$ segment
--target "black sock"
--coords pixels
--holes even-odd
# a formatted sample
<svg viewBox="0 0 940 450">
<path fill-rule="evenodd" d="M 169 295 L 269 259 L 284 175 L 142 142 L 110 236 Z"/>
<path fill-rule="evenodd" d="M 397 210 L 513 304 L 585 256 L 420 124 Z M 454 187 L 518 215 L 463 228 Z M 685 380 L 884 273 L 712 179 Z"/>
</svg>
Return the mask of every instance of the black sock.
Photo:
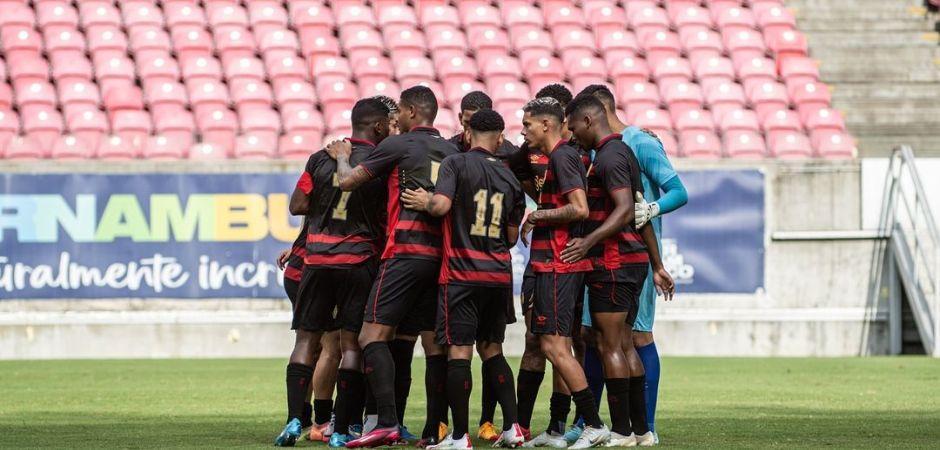
<svg viewBox="0 0 940 450">
<path fill-rule="evenodd" d="M 639 436 L 648 432 L 647 412 L 645 396 L 645 375 L 630 378 L 630 418 L 633 432 Z"/>
<path fill-rule="evenodd" d="M 550 421 L 546 431 L 551 432 L 555 432 L 561 434 L 565 433 L 565 426 L 567 422 L 567 417 L 570 411 L 571 401 L 571 396 L 557 392 L 553 392 L 550 401 Z"/>
<path fill-rule="evenodd" d="M 497 401 L 491 384 L 489 381 L 489 369 L 486 361 L 483 362 L 481 369 L 481 378 L 482 382 L 481 391 L 481 413 L 479 423 L 480 426 L 487 422 L 491 423 L 494 421 L 495 409 Z"/>
<path fill-rule="evenodd" d="M 365 383 L 365 390 L 364 415 L 372 415 L 377 414 L 376 402 L 371 390 L 369 383 Z"/>
<path fill-rule="evenodd" d="M 518 422 L 520 426 L 526 429 L 531 428 L 531 419 L 540 386 L 544 378 L 544 371 L 531 371 L 524 369 L 520 369 L 518 376 L 517 394 L 518 404 Z"/>
<path fill-rule="evenodd" d="M 574 393 L 572 395 L 573 400 L 580 410 L 586 426 L 590 426 L 598 429 L 604 425 L 600 418 L 594 399 L 592 391 L 588 388 L 582 390 Z"/>
<path fill-rule="evenodd" d="M 607 388 L 607 397 L 611 422 L 611 431 L 627 436 L 631 433 L 630 420 L 630 380 L 626 378 L 614 378 L 605 380 Z"/>
<path fill-rule="evenodd" d="M 321 425 L 330 421 L 332 413 L 333 403 L 332 399 L 314 399 L 313 403 L 314 417 L 314 423 Z"/>
<path fill-rule="evenodd" d="M 470 367 L 470 361 L 463 359 L 449 360 L 447 374 L 447 400 L 451 408 L 453 416 L 453 435 L 455 439 L 461 438 L 468 433 L 469 415 L 469 401 L 472 388 L 472 375 Z"/>
<path fill-rule="evenodd" d="M 376 400 L 376 406 L 378 417 L 378 423 L 377 427 L 382 428 L 398 426 L 395 402 L 394 383 L 388 382 L 394 378 L 395 369 L 393 359 L 386 342 L 374 342 L 369 344 L 363 349 L 364 369 L 365 374 Z"/>
<path fill-rule="evenodd" d="M 337 393 L 335 405 L 335 416 L 336 416 L 334 429 L 337 433 L 347 434 L 349 426 L 352 424 L 356 415 L 361 416 L 361 402 L 355 398 L 362 398 L 364 379 L 362 373 L 355 370 L 345 369 L 340 369 L 338 373 L 336 387 Z"/>
<path fill-rule="evenodd" d="M 395 396 L 397 417 L 400 424 L 404 424 L 404 414 L 412 380 L 412 372 L 411 365 L 416 342 L 408 340 L 394 339 L 388 344 L 394 361 L 396 370 L 395 377 Z"/>
<path fill-rule="evenodd" d="M 313 367 L 306 365 L 295 363 L 289 363 L 286 368 L 287 405 L 288 413 L 288 421 L 295 419 L 301 419 L 303 415 L 304 404 L 306 401 L 306 397 L 313 374 Z"/>
<path fill-rule="evenodd" d="M 305 401 L 303 407 L 303 411 L 301 417 L 301 421 L 303 429 L 309 427 L 312 425 L 312 418 L 313 412 L 312 405 L 309 401 Z"/>
<path fill-rule="evenodd" d="M 426 356 L 426 366 L 425 383 L 427 403 L 426 416 L 427 418 L 425 426 L 422 432 L 422 438 L 437 437 L 439 423 L 446 421 L 448 403 L 446 390 L 448 366 L 447 359 L 445 355 Z"/>
<path fill-rule="evenodd" d="M 502 354 L 499 354 L 483 362 L 484 371 L 489 377 L 483 381 L 490 386 L 493 392 L 494 399 L 497 399 L 503 413 L 503 430 L 509 430 L 518 420 L 518 407 L 515 395 L 514 379 L 511 368 Z"/>
</svg>

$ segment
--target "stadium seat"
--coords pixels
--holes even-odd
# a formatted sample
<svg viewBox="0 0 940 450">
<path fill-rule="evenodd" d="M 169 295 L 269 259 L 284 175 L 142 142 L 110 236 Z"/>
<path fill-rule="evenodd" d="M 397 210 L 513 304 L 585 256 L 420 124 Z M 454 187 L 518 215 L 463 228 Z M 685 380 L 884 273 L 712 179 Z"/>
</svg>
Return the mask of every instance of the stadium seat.
<svg viewBox="0 0 940 450">
<path fill-rule="evenodd" d="M 377 22 L 373 13 L 369 8 L 362 6 L 361 2 L 348 2 L 335 1 L 331 6 L 336 18 L 336 23 L 345 25 L 363 25 L 371 27 L 375 27 Z"/>
<path fill-rule="evenodd" d="M 427 51 L 427 44 L 424 35 L 419 31 L 412 29 L 403 28 L 399 29 L 389 29 L 383 32 L 386 46 L 395 59 L 400 58 L 419 58 L 424 56 Z"/>
<path fill-rule="evenodd" d="M 765 133 L 769 135 L 782 132 L 802 132 L 803 128 L 800 118 L 794 111 L 786 109 L 777 111 L 762 120 L 762 127 Z"/>
<path fill-rule="evenodd" d="M 822 130 L 830 130 L 844 132 L 846 129 L 844 120 L 838 110 L 826 108 L 822 108 L 815 110 L 810 110 L 805 113 L 800 113 L 804 126 L 811 132 Z"/>
<path fill-rule="evenodd" d="M 234 28 L 224 32 L 216 33 L 214 37 L 215 41 L 215 47 L 218 51 L 223 61 L 227 59 L 246 57 L 253 57 L 256 51 L 257 47 L 252 33 L 246 29 L 240 29 Z"/>
<path fill-rule="evenodd" d="M 131 30 L 138 28 L 156 28 L 163 27 L 165 24 L 161 9 L 155 6 L 152 2 L 130 0 L 132 1 L 123 1 L 119 3 L 122 15 L 124 25 Z"/>
<path fill-rule="evenodd" d="M 317 110 L 313 109 L 294 108 L 292 111 L 284 111 L 282 107 L 282 114 L 281 121 L 286 132 L 291 133 L 322 133 L 324 126 L 324 121 L 322 116 Z"/>
<path fill-rule="evenodd" d="M 322 144 L 320 135 L 311 133 L 294 133 L 281 136 L 278 147 L 279 155 L 284 158 L 291 159 L 306 159 L 313 153 L 321 149 Z"/>
<path fill-rule="evenodd" d="M 775 55 L 779 63 L 791 57 L 805 57 L 808 53 L 808 44 L 805 37 L 799 32 L 792 30 L 785 30 L 776 35 L 769 32 L 765 32 L 765 38 L 769 48 Z"/>
<path fill-rule="evenodd" d="M 657 31 L 644 36 L 638 36 L 645 53 L 647 59 L 652 66 L 656 67 L 663 61 L 667 59 L 680 59 L 681 47 L 677 34 L 667 31 Z"/>
<path fill-rule="evenodd" d="M 680 31 L 680 37 L 683 48 L 687 54 L 693 66 L 700 65 L 702 61 L 720 57 L 724 52 L 724 48 L 720 36 L 716 33 L 712 31 L 698 29 L 687 32 L 684 30 Z"/>
<path fill-rule="evenodd" d="M 271 135 L 263 133 L 248 133 L 240 135 L 235 141 L 234 156 L 239 159 L 270 159 L 276 156 L 278 143 L 276 135 Z"/>
<path fill-rule="evenodd" d="M 102 56 L 105 57 L 117 57 L 125 55 L 128 51 L 129 46 L 127 38 L 123 32 L 116 26 L 104 25 L 86 28 L 86 44 L 89 50 L 94 57 Z"/>
<path fill-rule="evenodd" d="M 458 81 L 471 80 L 475 80 L 479 74 L 479 70 L 476 65 L 473 59 L 458 55 L 453 56 L 449 56 L 439 59 L 435 58 L 435 67 L 437 76 L 442 80 L 454 80 Z"/>
<path fill-rule="evenodd" d="M 601 53 L 605 58 L 618 56 L 627 54 L 634 55 L 641 53 L 641 48 L 635 35 L 631 32 L 624 30 L 620 30 L 600 35 L 595 34 L 599 49 Z"/>
<path fill-rule="evenodd" d="M 58 138 L 52 147 L 50 157 L 57 160 L 74 160 L 87 159 L 93 157 L 94 153 L 93 148 L 85 141 L 72 135 L 63 135 Z"/>
<path fill-rule="evenodd" d="M 174 140 L 162 135 L 155 135 L 148 138 L 143 148 L 143 154 L 144 158 L 154 160 L 165 160 L 180 159 L 184 157 L 188 148 L 185 144 Z"/>
<path fill-rule="evenodd" d="M 253 31 L 259 35 L 263 35 L 269 31 L 280 29 L 286 29 L 288 26 L 288 16 L 287 12 L 284 8 L 282 2 L 278 1 L 265 0 L 259 1 L 252 1 L 247 4 L 248 10 L 249 22 Z"/>
<path fill-rule="evenodd" d="M 667 5 L 667 13 L 673 25 L 680 30 L 686 30 L 703 31 L 712 29 L 714 24 L 708 11 L 695 2 L 669 2 Z"/>
<path fill-rule="evenodd" d="M 673 113 L 676 130 L 681 133 L 683 132 L 696 130 L 714 132 L 716 127 L 710 112 L 699 109 L 687 109 L 677 114 Z"/>
<path fill-rule="evenodd" d="M 756 114 L 752 110 L 738 109 L 724 114 L 718 123 L 723 134 L 742 131 L 756 133 L 760 132 L 760 123 Z"/>
<path fill-rule="evenodd" d="M 693 73 L 688 60 L 676 57 L 670 57 L 665 59 L 653 66 L 653 77 L 657 83 L 661 84 L 685 82 L 690 82 L 693 77 Z"/>
<path fill-rule="evenodd" d="M 102 25 L 112 27 L 120 27 L 122 24 L 122 20 L 118 11 L 113 2 L 109 1 L 90 0 L 86 1 L 77 2 L 79 10 L 79 15 L 82 25 L 86 30 L 97 25 Z"/>
<path fill-rule="evenodd" d="M 750 101 L 758 115 L 762 120 L 778 110 L 788 109 L 789 105 L 789 99 L 786 92 L 786 88 L 782 84 L 774 82 L 766 82 L 750 86 L 746 92 Z"/>
<path fill-rule="evenodd" d="M 101 159 L 120 160 L 134 159 L 139 158 L 142 152 L 142 145 L 141 143 L 126 139 L 118 135 L 112 135 L 103 137 L 97 149 L 97 157 Z"/>
<path fill-rule="evenodd" d="M 331 9 L 318 1 L 293 1 L 288 3 L 289 9 L 289 17 L 290 21 L 297 29 L 302 31 L 310 28 L 331 29 L 336 22 Z"/>
<path fill-rule="evenodd" d="M 498 27 L 502 27 L 502 21 L 498 10 L 487 2 L 472 0 L 466 0 L 457 3 L 459 15 L 462 23 L 465 27 L 471 27 L 475 25 Z"/>
<path fill-rule="evenodd" d="M 555 4 L 542 4 L 542 11 L 548 29 L 574 28 L 581 28 L 585 26 L 585 19 L 582 10 L 570 2 L 566 1 L 562 1 Z"/>
<path fill-rule="evenodd" d="M 98 109 L 101 104 L 101 98 L 96 85 L 88 81 L 80 80 L 75 81 L 71 80 L 67 80 L 58 83 L 58 97 L 64 108 L 79 105 L 85 105 L 90 109 Z"/>
<path fill-rule="evenodd" d="M 534 49 L 544 50 L 552 53 L 555 49 L 553 42 L 553 37 L 543 30 L 539 29 L 513 29 L 510 34 L 512 46 L 517 52 L 521 52 Z"/>
<path fill-rule="evenodd" d="M 647 82 L 615 83 L 615 95 L 619 104 L 627 105 L 628 121 L 633 121 L 636 113 L 658 108 L 661 103 L 659 92 L 655 85 Z"/>
<path fill-rule="evenodd" d="M 163 3 L 162 7 L 167 26 L 172 29 L 180 27 L 192 27 L 201 28 L 205 26 L 207 20 L 203 9 L 194 2 L 186 1 L 173 1 Z"/>
<path fill-rule="evenodd" d="M 309 58 L 325 55 L 339 56 L 341 54 L 339 40 L 332 34 L 332 30 L 328 28 L 309 27 L 300 29 L 299 37 L 301 44 L 301 53 L 305 56 Z"/>
<path fill-rule="evenodd" d="M 433 63 L 425 57 L 413 57 L 401 59 L 397 61 L 393 61 L 395 77 L 402 86 L 412 86 L 427 81 L 433 81 L 435 77 Z"/>
<path fill-rule="evenodd" d="M 116 86 L 112 89 L 104 93 L 103 98 L 105 109 L 110 113 L 113 120 L 116 111 L 131 110 L 138 111 L 144 109 L 143 95 L 141 90 L 138 86 L 127 84 L 129 85 Z"/>
<path fill-rule="evenodd" d="M 152 124 L 149 116 L 146 112 L 137 110 L 121 110 L 113 113 L 111 121 L 112 125 L 113 133 L 120 136 L 129 141 L 145 145 L 146 140 L 153 130 Z"/>
<path fill-rule="evenodd" d="M 727 58 L 714 56 L 700 61 L 694 67 L 694 74 L 699 83 L 706 92 L 713 87 L 734 82 L 735 74 L 732 61 Z"/>
<path fill-rule="evenodd" d="M 239 112 L 249 113 L 249 111 L 256 109 L 271 109 L 273 102 L 273 97 L 270 86 L 266 83 L 253 80 L 240 80 L 229 83 L 230 96 L 236 108 Z"/>
<path fill-rule="evenodd" d="M 102 137 L 110 132 L 110 126 L 106 117 L 101 111 L 93 110 L 86 110 L 77 114 L 71 115 L 66 118 L 68 130 L 74 135 L 88 144 L 92 149 L 96 149 L 100 144 Z"/>
<path fill-rule="evenodd" d="M 702 92 L 698 85 L 686 82 L 669 82 L 660 84 L 661 94 L 662 98 L 670 111 L 674 120 L 679 115 L 689 110 L 700 109 L 704 101 Z"/>
<path fill-rule="evenodd" d="M 672 124 L 669 115 L 666 111 L 655 109 L 647 109 L 639 113 L 634 114 L 634 117 L 630 118 L 631 112 L 628 110 L 628 121 L 641 128 L 648 128 L 658 135 L 671 134 L 672 130 Z"/>
<path fill-rule="evenodd" d="M 628 21 L 632 29 L 636 30 L 637 36 L 642 40 L 646 35 L 669 31 L 669 21 L 665 11 L 651 3 L 645 4 L 647 2 L 631 2 L 626 4 L 627 10 Z"/>
<path fill-rule="evenodd" d="M 766 147 L 763 139 L 758 133 L 751 131 L 732 131 L 724 134 L 724 147 L 726 155 L 732 158 L 758 159 L 766 157 Z"/>
<path fill-rule="evenodd" d="M 829 107 L 831 103 L 831 96 L 830 91 L 827 85 L 818 82 L 798 83 L 795 82 L 788 85 L 788 92 L 801 116 L 811 114 L 815 111 Z"/>
<path fill-rule="evenodd" d="M 812 148 L 809 140 L 804 134 L 795 132 L 786 132 L 777 136 L 769 138 L 768 146 L 770 153 L 777 158 L 786 159 L 790 159 L 809 158 L 812 154 Z"/>
<path fill-rule="evenodd" d="M 308 71 L 304 66 L 304 59 L 292 56 L 286 57 L 281 57 L 277 55 L 264 56 L 264 65 L 269 77 L 273 81 L 284 80 L 303 81 L 308 79 Z"/>
<path fill-rule="evenodd" d="M 563 60 L 569 56 L 575 59 L 579 59 L 585 56 L 592 56 L 598 47 L 593 35 L 586 30 L 578 29 L 558 29 L 551 32 L 554 43 L 555 50 L 561 54 Z"/>
<path fill-rule="evenodd" d="M 224 108 L 219 108 L 212 111 L 208 111 L 204 113 L 196 115 L 196 121 L 197 129 L 201 133 L 203 142 L 208 142 L 219 147 L 226 155 L 231 155 L 234 144 L 235 135 L 238 123 L 236 116 L 232 111 Z"/>
<path fill-rule="evenodd" d="M 137 59 L 137 72 L 140 78 L 145 81 L 153 81 L 157 80 L 164 81 L 174 81 L 180 79 L 180 69 L 175 58 L 172 57 L 168 54 L 158 56 L 150 56 Z"/>
<path fill-rule="evenodd" d="M 755 19 L 750 9 L 736 6 L 730 7 L 714 7 L 711 9 L 713 18 L 719 29 L 732 33 L 742 31 L 747 31 L 755 29 L 757 24 Z"/>
<path fill-rule="evenodd" d="M 454 53 L 462 55 L 466 53 L 469 48 L 465 34 L 457 28 L 452 28 L 448 26 L 442 26 L 427 31 L 427 35 L 428 47 L 431 51 L 433 58 L 443 52 Z"/>
<path fill-rule="evenodd" d="M 233 2 L 206 2 L 205 4 L 208 21 L 212 28 L 218 31 L 224 30 L 228 27 L 248 28 L 249 24 L 247 14 L 243 8 Z"/>
<path fill-rule="evenodd" d="M 210 160 L 210 161 L 227 159 L 229 156 L 226 151 L 222 146 L 209 142 L 201 142 L 191 146 L 186 153 L 186 158 L 193 160 Z"/>
<path fill-rule="evenodd" d="M 383 95 L 393 97 L 401 92 L 401 86 L 393 81 L 390 80 L 386 81 L 377 81 L 366 83 L 360 82 L 359 88 L 360 90 L 360 96 L 367 97 L 378 95 Z"/>
<path fill-rule="evenodd" d="M 627 56 L 607 59 L 607 72 L 613 80 L 615 84 L 624 83 L 646 82 L 650 79 L 651 71 L 647 64 L 645 59 L 632 56 Z"/>
<path fill-rule="evenodd" d="M 45 44 L 44 46 L 47 53 L 50 57 L 62 54 L 70 55 L 76 58 L 84 58 L 84 54 L 86 50 L 86 43 L 82 34 L 75 29 L 50 29 L 46 30 L 44 38 Z"/>
<path fill-rule="evenodd" d="M 718 138 L 715 134 L 710 132 L 696 130 L 698 131 L 689 131 L 681 133 L 679 142 L 682 155 L 689 158 L 706 159 L 713 159 L 721 157 L 721 144 Z"/>
<path fill-rule="evenodd" d="M 852 158 L 857 156 L 857 150 L 853 139 L 848 135 L 841 131 L 827 130 L 820 130 L 812 133 L 811 141 L 815 150 L 817 155 L 821 157 L 834 159 L 841 158 Z"/>
<path fill-rule="evenodd" d="M 13 137 L 19 134 L 20 130 L 20 124 L 19 119 L 15 112 L 11 110 L 5 109 L 0 111 L 0 156 L 1 158 L 4 150 Z"/>
<path fill-rule="evenodd" d="M 250 79 L 258 81 L 264 80 L 266 76 L 263 62 L 255 56 L 250 57 L 230 58 L 223 58 L 222 61 L 223 74 L 226 80 L 231 81 L 242 79 Z"/>
<path fill-rule="evenodd" d="M 37 141 L 34 137 L 28 136 L 16 136 L 10 140 L 6 147 L 5 158 L 10 160 L 19 159 L 40 159 L 48 157 L 49 153 L 45 151 L 41 143 Z"/>
<path fill-rule="evenodd" d="M 42 59 L 37 56 L 28 56 L 24 57 L 20 56 L 9 60 L 9 75 L 14 85 L 15 89 L 19 90 L 26 86 L 39 82 L 45 83 L 49 81 L 50 69 L 48 64 L 45 59 Z"/>
</svg>

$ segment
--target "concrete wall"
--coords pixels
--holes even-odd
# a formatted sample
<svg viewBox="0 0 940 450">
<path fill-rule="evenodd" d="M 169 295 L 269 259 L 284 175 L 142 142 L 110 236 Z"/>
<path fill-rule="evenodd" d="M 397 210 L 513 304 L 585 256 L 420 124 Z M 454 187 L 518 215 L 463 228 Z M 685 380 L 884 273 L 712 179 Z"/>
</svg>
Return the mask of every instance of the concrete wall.
<svg viewBox="0 0 940 450">
<path fill-rule="evenodd" d="M 765 290 L 749 295 L 683 295 L 670 303 L 659 302 L 656 333 L 661 353 L 675 355 L 818 356 L 884 354 L 887 350 L 885 304 L 870 302 L 870 274 L 877 243 L 865 240 L 789 241 L 771 239 L 774 233 L 791 231 L 858 230 L 861 225 L 860 165 L 856 162 L 825 162 L 709 163 L 678 161 L 679 169 L 699 170 L 759 167 L 766 175 L 767 232 L 765 262 Z M 248 299 L 193 301 L 130 300 L 98 300 L 0 301 L 0 359 L 33 358 L 188 357 L 287 357 L 293 338 L 289 328 L 290 309 L 286 300 Z M 171 172 L 185 170 L 199 172 L 295 170 L 301 163 L 261 163 L 221 165 L 182 163 L 158 164 L 143 162 L 112 165 L 79 163 L 56 165 L 11 164 L 0 170 L 22 172 L 76 171 L 87 172 Z M 507 354 L 521 354 L 523 324 L 511 325 L 507 339 Z M 717 215 L 722 205 L 715 205 Z"/>
</svg>

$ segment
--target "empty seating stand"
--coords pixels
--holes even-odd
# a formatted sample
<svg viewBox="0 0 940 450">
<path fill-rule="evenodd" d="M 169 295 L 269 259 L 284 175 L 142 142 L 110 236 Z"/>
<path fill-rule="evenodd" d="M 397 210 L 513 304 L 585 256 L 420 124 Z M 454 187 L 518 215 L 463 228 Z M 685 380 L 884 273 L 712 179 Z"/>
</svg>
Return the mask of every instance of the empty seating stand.
<svg viewBox="0 0 940 450">
<path fill-rule="evenodd" d="M 436 89 L 441 105 L 437 125 L 448 134 L 457 130 L 460 97 L 472 89 L 485 89 L 507 118 L 509 139 L 519 140 L 518 110 L 541 86 L 560 81 L 576 91 L 591 83 L 606 83 L 616 95 L 624 120 L 656 130 L 672 156 L 696 158 L 843 158 L 855 156 L 854 140 L 847 134 L 841 114 L 830 107 L 830 96 L 791 13 L 780 0 L 579 0 L 436 1 L 254 0 L 53 0 L 29 1 L 0 1 L 0 159 L 134 159 L 298 158 L 317 150 L 323 142 L 349 133 L 349 111 L 359 96 L 382 94 L 396 97 L 401 89 L 420 83 Z"/>
</svg>

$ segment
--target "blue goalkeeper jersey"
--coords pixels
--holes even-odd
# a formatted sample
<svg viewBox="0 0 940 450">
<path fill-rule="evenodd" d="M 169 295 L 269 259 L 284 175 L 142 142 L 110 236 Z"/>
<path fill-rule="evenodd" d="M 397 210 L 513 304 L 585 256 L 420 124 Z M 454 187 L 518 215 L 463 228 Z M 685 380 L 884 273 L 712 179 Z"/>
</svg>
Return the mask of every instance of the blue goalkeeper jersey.
<svg viewBox="0 0 940 450">
<path fill-rule="evenodd" d="M 634 152 L 639 163 L 644 191 L 644 197 L 648 203 L 657 202 L 662 195 L 662 186 L 670 180 L 678 176 L 667 156 L 660 140 L 648 134 L 635 126 L 629 126 L 622 131 L 623 140 Z M 652 221 L 658 243 L 661 239 L 661 216 L 657 216 Z"/>
</svg>

